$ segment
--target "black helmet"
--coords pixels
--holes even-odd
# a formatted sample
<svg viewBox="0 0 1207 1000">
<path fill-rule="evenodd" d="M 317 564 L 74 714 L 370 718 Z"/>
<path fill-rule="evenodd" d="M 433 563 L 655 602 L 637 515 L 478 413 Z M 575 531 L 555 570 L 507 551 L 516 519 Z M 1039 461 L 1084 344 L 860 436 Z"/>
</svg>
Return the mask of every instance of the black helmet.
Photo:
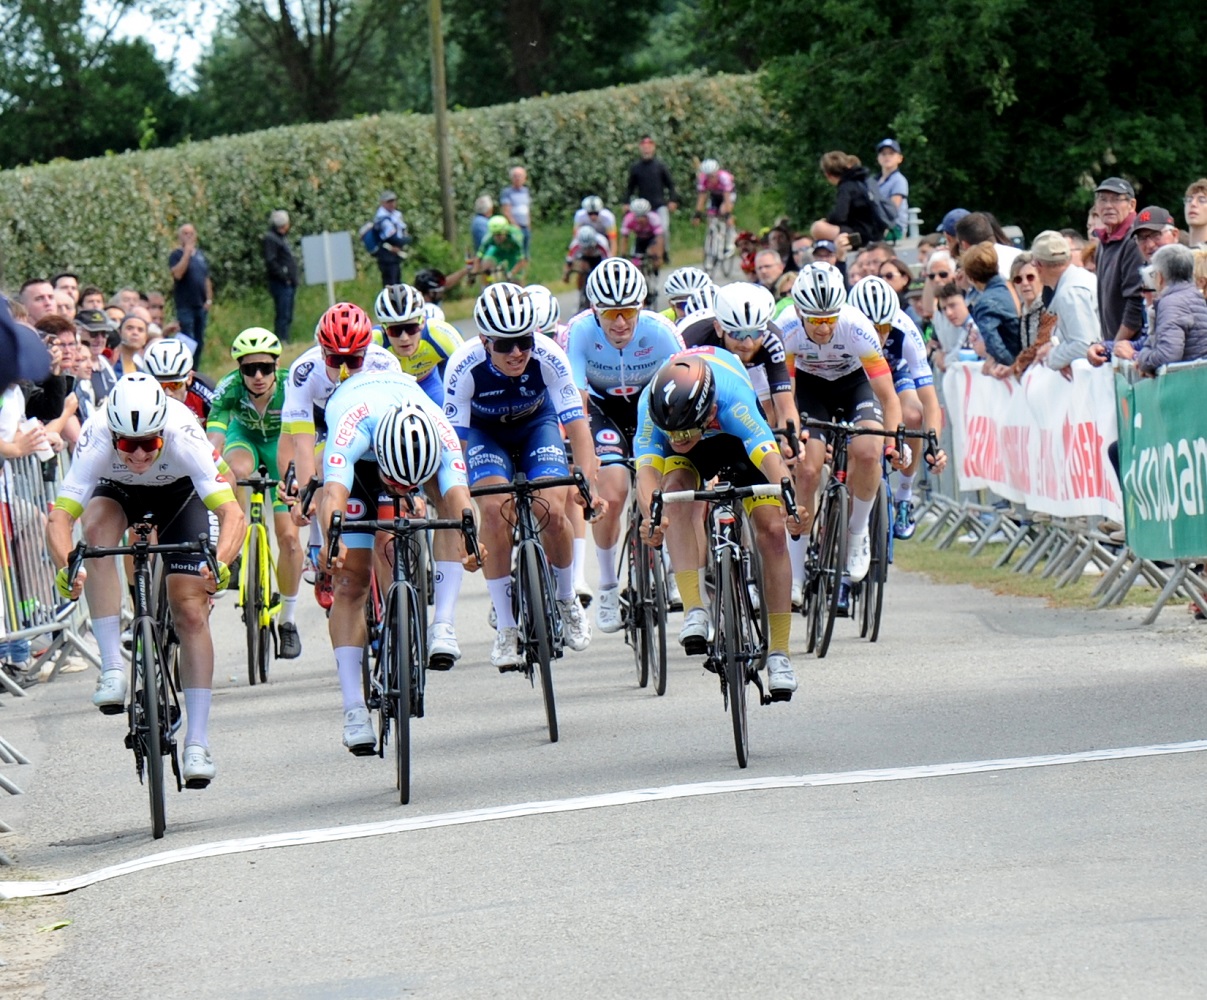
<svg viewBox="0 0 1207 1000">
<path fill-rule="evenodd" d="M 656 375 L 650 387 L 650 414 L 655 425 L 665 431 L 676 431 L 703 428 L 716 396 L 715 380 L 710 366 L 699 356 L 679 355 L 668 361 Z"/>
<path fill-rule="evenodd" d="M 445 273 L 433 268 L 425 268 L 416 273 L 413 284 L 424 295 L 443 290 L 446 279 Z"/>
</svg>

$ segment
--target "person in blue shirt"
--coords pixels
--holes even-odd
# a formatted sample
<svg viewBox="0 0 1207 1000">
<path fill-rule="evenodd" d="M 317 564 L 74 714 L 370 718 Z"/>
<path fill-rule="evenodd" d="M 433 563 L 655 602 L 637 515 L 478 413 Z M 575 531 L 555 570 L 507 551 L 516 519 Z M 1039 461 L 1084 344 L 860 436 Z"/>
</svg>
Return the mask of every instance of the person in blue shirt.
<svg viewBox="0 0 1207 1000">
<path fill-rule="evenodd" d="M 648 517 L 653 491 L 694 490 L 724 470 L 725 480 L 738 486 L 780 482 L 791 474 L 769 426 L 760 413 L 757 397 L 739 358 L 721 348 L 699 346 L 670 358 L 642 393 L 638 408 L 638 429 L 634 445 L 639 503 Z M 769 688 L 775 700 L 788 700 L 798 686 L 789 657 L 792 581 L 785 529 L 802 531 L 802 522 L 789 520 L 779 497 L 747 501 L 763 568 L 763 595 L 769 615 Z M 706 653 L 710 623 L 700 594 L 699 571 L 705 564 L 695 525 L 703 519 L 702 503 L 667 504 L 660 527 L 650 534 L 651 545 L 660 545 L 665 534 L 686 615 L 679 639 L 690 656 Z"/>
<path fill-rule="evenodd" d="M 197 232 L 191 224 L 180 225 L 178 232 L 179 246 L 170 253 L 168 261 L 173 280 L 173 295 L 176 317 L 180 327 L 180 335 L 187 340 L 195 358 L 202 358 L 208 316 L 213 300 L 213 288 L 208 262 L 204 254 L 197 245 Z"/>
<path fill-rule="evenodd" d="M 877 182 L 882 196 L 893 205 L 897 212 L 897 224 L 885 237 L 890 240 L 895 241 L 908 234 L 909 208 L 908 200 L 909 188 L 908 181 L 899 170 L 904 158 L 901 147 L 897 140 L 890 138 L 885 138 L 877 146 L 877 158 L 881 171 Z"/>
<path fill-rule="evenodd" d="M 392 191 L 386 190 L 382 194 L 372 223 L 380 245 L 374 255 L 381 273 L 383 287 L 401 283 L 401 268 L 406 246 L 412 242 L 412 238 L 407 234 L 407 226 L 397 206 L 397 195 Z"/>
</svg>

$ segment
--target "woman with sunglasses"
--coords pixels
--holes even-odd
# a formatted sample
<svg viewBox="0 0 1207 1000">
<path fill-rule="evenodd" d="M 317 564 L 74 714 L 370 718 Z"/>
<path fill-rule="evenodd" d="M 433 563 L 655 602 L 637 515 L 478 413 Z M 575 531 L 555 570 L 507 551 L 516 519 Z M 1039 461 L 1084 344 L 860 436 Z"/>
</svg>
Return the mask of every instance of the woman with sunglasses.
<svg viewBox="0 0 1207 1000">
<path fill-rule="evenodd" d="M 105 714 L 123 713 L 128 686 L 121 642 L 121 589 L 115 559 L 90 560 L 76 581 L 66 579 L 74 523 L 82 517 L 84 536 L 91 546 L 116 546 L 131 523 L 151 518 L 162 544 L 191 542 L 210 531 L 208 511 L 215 513 L 219 527 L 216 554 L 219 572 L 216 580 L 199 554 L 167 557 L 168 596 L 182 651 L 181 673 L 187 727 L 184 740 L 183 777 L 188 788 L 205 787 L 216 774 L 207 734 L 215 653 L 209 626 L 209 595 L 229 584 L 229 567 L 241 545 L 245 522 L 230 486 L 221 479 L 212 449 L 187 406 L 167 398 L 156 381 L 145 373 L 130 373 L 118 381 L 105 403 L 85 424 L 74 459 L 62 484 L 47 524 L 48 549 L 57 571 L 56 588 L 65 599 L 87 595 L 103 667 L 91 701 Z"/>
<path fill-rule="evenodd" d="M 374 312 L 386 347 L 398 360 L 403 372 L 415 378 L 427 396 L 439 405 L 443 404 L 443 380 L 448 359 L 464 342 L 456 328 L 442 320 L 429 318 L 425 309 L 427 302 L 418 288 L 405 284 L 396 284 L 385 287 L 376 298 Z"/>
<path fill-rule="evenodd" d="M 229 466 L 234 479 L 248 479 L 263 464 L 271 477 L 278 478 L 285 472 L 278 455 L 278 443 L 281 435 L 285 372 L 278 367 L 282 346 L 276 335 L 265 328 L 253 327 L 240 332 L 232 344 L 230 354 L 238 367 L 219 382 L 206 427 L 210 441 Z M 302 553 L 297 530 L 290 517 L 288 506 L 279 495 L 273 498 L 273 524 L 278 547 L 277 576 L 282 597 L 282 608 L 278 624 L 279 658 L 290 659 L 300 656 L 301 645 L 296 624 L 296 609 L 302 569 Z"/>
</svg>

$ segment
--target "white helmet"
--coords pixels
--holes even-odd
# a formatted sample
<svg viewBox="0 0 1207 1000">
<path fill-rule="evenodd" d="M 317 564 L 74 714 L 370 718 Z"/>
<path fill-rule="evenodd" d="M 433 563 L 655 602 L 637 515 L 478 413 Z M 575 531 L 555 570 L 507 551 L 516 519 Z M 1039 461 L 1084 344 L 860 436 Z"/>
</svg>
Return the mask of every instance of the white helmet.
<svg viewBox="0 0 1207 1000">
<path fill-rule="evenodd" d="M 721 167 L 716 159 L 708 158 L 702 161 L 700 165 L 701 172 L 707 175 L 711 175 L 717 173 Z"/>
<path fill-rule="evenodd" d="M 630 203 L 629 208 L 631 213 L 636 216 L 641 217 L 647 216 L 652 209 L 651 203 L 647 199 L 641 198 L 635 198 Z"/>
<path fill-rule="evenodd" d="M 394 482 L 408 486 L 418 486 L 430 478 L 440 467 L 443 448 L 440 433 L 432 416 L 424 407 L 409 401 L 391 409 L 379 421 L 374 434 L 374 450 L 381 473 Z"/>
<path fill-rule="evenodd" d="M 715 309 L 717 292 L 716 286 L 710 282 L 709 284 L 693 291 L 686 301 L 684 317 L 707 311 L 712 313 Z"/>
<path fill-rule="evenodd" d="M 585 292 L 588 300 L 594 307 L 639 307 L 643 305 L 647 296 L 647 283 L 640 270 L 629 260 L 619 257 L 609 257 L 602 261 L 590 272 L 585 285 Z"/>
<path fill-rule="evenodd" d="M 582 199 L 581 205 L 581 209 L 588 214 L 598 213 L 602 211 L 603 207 L 603 201 L 599 196 L 593 195 L 588 195 Z"/>
<path fill-rule="evenodd" d="M 836 315 L 847 300 L 844 280 L 841 272 L 831 264 L 820 262 L 815 262 L 803 268 L 796 278 L 791 289 L 791 295 L 797 307 L 805 314 L 823 316 Z"/>
<path fill-rule="evenodd" d="M 479 332 L 489 337 L 517 337 L 533 333 L 536 327 L 536 316 L 533 300 L 517 283 L 501 282 L 487 286 L 477 299 L 473 312 L 474 320 Z"/>
<path fill-rule="evenodd" d="M 687 298 L 693 291 L 714 284 L 706 272 L 699 268 L 692 266 L 685 266 L 672 271 L 663 282 L 663 292 L 668 299 Z"/>
<path fill-rule="evenodd" d="M 528 293 L 533 302 L 536 318 L 536 328 L 537 332 L 552 334 L 555 330 L 560 319 L 560 306 L 557 299 L 549 289 L 542 285 L 532 284 L 524 287 L 524 291 Z"/>
<path fill-rule="evenodd" d="M 115 434 L 123 437 L 140 438 L 159 434 L 165 427 L 167 420 L 167 398 L 155 378 L 145 373 L 137 372 L 125 375 L 117 381 L 107 398 L 106 415 L 109 428 Z"/>
<path fill-rule="evenodd" d="M 736 282 L 718 288 L 715 296 L 714 315 L 726 333 L 738 339 L 746 339 L 761 336 L 775 309 L 774 298 L 768 290 L 759 284 Z"/>
<path fill-rule="evenodd" d="M 377 297 L 374 306 L 375 319 L 381 324 L 388 325 L 415 322 L 423 318 L 425 300 L 419 290 L 409 284 L 396 284 L 384 287 Z"/>
<path fill-rule="evenodd" d="M 576 242 L 581 247 L 594 247 L 598 245 L 598 241 L 599 231 L 590 225 L 583 225 L 576 231 Z"/>
<path fill-rule="evenodd" d="M 887 324 L 892 322 L 899 307 L 898 295 L 887 282 L 879 276 L 871 275 L 860 279 L 851 289 L 849 295 L 850 304 L 861 311 L 873 324 Z"/>
<path fill-rule="evenodd" d="M 437 303 L 431 302 L 425 302 L 423 309 L 424 314 L 429 321 L 445 321 L 446 318 L 443 310 Z"/>
<path fill-rule="evenodd" d="M 193 355 L 187 344 L 175 338 L 161 338 L 152 343 L 144 352 L 143 358 L 146 371 L 156 379 L 183 381 L 193 369 Z"/>
</svg>

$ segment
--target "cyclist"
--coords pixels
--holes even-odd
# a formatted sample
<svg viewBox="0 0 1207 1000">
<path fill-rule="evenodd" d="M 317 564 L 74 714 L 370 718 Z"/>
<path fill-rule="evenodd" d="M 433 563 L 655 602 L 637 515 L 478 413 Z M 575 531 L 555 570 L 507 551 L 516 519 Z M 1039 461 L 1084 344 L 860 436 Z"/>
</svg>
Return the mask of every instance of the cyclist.
<svg viewBox="0 0 1207 1000">
<path fill-rule="evenodd" d="M 160 338 L 147 347 L 143 356 L 144 369 L 157 380 L 164 391 L 169 397 L 184 403 L 202 423 L 207 419 L 215 397 L 215 387 L 203 376 L 194 370 L 194 358 L 191 350 L 183 341 L 173 338 Z"/>
<path fill-rule="evenodd" d="M 262 327 L 252 327 L 241 332 L 232 343 L 230 354 L 238 367 L 219 382 L 215 401 L 206 426 L 209 439 L 228 464 L 235 479 L 248 479 L 262 464 L 273 478 L 285 472 L 278 455 L 278 444 L 281 434 L 287 373 L 278 367 L 283 346 L 274 333 Z M 296 609 L 302 569 L 302 554 L 297 528 L 290 517 L 287 504 L 277 495 L 272 498 L 273 526 L 278 548 L 277 577 L 281 595 L 281 611 L 278 625 L 279 655 L 281 659 L 297 658 L 301 653 L 301 644 L 296 623 Z"/>
<path fill-rule="evenodd" d="M 759 415 L 756 396 L 740 361 L 722 348 L 692 348 L 669 359 L 642 393 L 639 404 L 639 425 L 634 447 L 637 462 L 639 502 L 647 515 L 654 490 L 697 489 L 718 473 L 735 486 L 778 483 L 790 473 L 766 421 Z M 784 526 L 800 531 L 800 522 L 789 520 L 779 498 L 762 498 L 746 501 L 763 567 L 764 597 L 769 616 L 768 669 L 770 691 L 780 700 L 788 700 L 798 684 L 788 655 L 792 614 L 790 604 L 791 577 Z M 661 545 L 664 535 L 686 611 L 679 639 L 689 655 L 704 655 L 709 637 L 709 620 L 700 592 L 699 571 L 706 565 L 696 525 L 703 520 L 702 504 L 671 504 L 664 510 L 662 525 L 650 534 L 650 544 Z"/>
<path fill-rule="evenodd" d="M 771 320 L 775 304 L 770 292 L 761 286 L 750 283 L 735 282 L 716 289 L 713 310 L 690 314 L 677 327 L 686 347 L 707 346 L 721 347 L 738 357 L 744 365 L 765 416 L 776 426 L 785 426 L 788 421 L 800 426 L 787 367 L 784 346 L 778 329 Z"/>
<path fill-rule="evenodd" d="M 865 315 L 876 329 L 894 378 L 894 385 L 901 405 L 903 421 L 908 429 L 924 432 L 941 430 L 942 413 L 923 339 L 917 327 L 901 307 L 897 293 L 882 277 L 868 276 L 855 283 L 849 294 L 850 303 Z M 911 442 L 912 456 L 909 463 L 899 474 L 898 486 L 893 492 L 893 531 L 896 538 L 905 539 L 912 537 L 916 528 L 913 516 L 912 486 L 924 453 L 923 441 L 914 438 Z M 940 451 L 931 462 L 937 473 L 945 467 L 946 455 Z"/>
<path fill-rule="evenodd" d="M 781 314 L 781 324 L 786 348 L 794 354 L 796 402 L 800 415 L 827 421 L 845 421 L 873 429 L 896 428 L 901 422 L 901 409 L 876 330 L 860 311 L 848 303 L 843 274 L 831 264 L 813 263 L 801 270 L 792 287 L 795 315 Z M 869 518 L 881 477 L 881 455 L 888 455 L 896 468 L 901 462 L 890 439 L 858 435 L 849 442 L 847 482 L 851 496 L 846 573 L 852 583 L 862 581 L 870 565 Z M 796 463 L 797 493 L 811 521 L 826 455 L 825 433 L 809 434 L 802 461 Z M 801 536 L 793 545 L 794 593 L 803 581 L 806 542 Z"/>
<path fill-rule="evenodd" d="M 477 264 L 474 274 L 484 274 L 488 283 L 492 281 L 509 281 L 522 275 L 528 267 L 528 257 L 525 248 L 523 231 L 518 226 L 512 225 L 504 215 L 496 215 L 489 218 L 486 237 L 477 250 Z"/>
<path fill-rule="evenodd" d="M 567 282 L 572 272 L 576 275 L 576 286 L 580 294 L 580 307 L 584 307 L 583 288 L 588 276 L 609 254 L 609 240 L 590 225 L 583 225 L 577 231 L 569 246 L 565 260 L 562 281 Z"/>
<path fill-rule="evenodd" d="M 656 272 L 661 265 L 665 249 L 664 228 L 658 215 L 652 211 L 649 201 L 637 197 L 630 202 L 629 209 L 622 221 L 620 229 L 619 252 L 620 257 L 628 257 L 629 237 L 633 237 L 633 255 L 649 258 Z"/>
<path fill-rule="evenodd" d="M 342 510 L 347 523 L 376 515 L 391 495 L 401 495 L 425 487 L 441 518 L 460 518 L 463 509 L 471 506 L 460 443 L 447 418 L 410 375 L 387 371 L 368 374 L 338 388 L 326 404 L 331 430 L 324 457 L 324 488 L 319 522 L 326 529 L 334 512 Z M 355 756 L 375 753 L 377 740 L 365 705 L 362 681 L 362 653 L 366 639 L 365 609 L 373 558 L 374 534 L 350 532 L 341 536 L 336 564 L 326 568 L 338 577 L 329 628 L 342 695 L 344 716 L 343 743 Z M 460 587 L 463 565 L 476 569 L 462 539 L 447 531 L 435 532 L 435 611 L 428 632 L 430 667 L 447 670 L 461 656 L 453 627 L 453 612 Z M 393 517 L 391 503 L 381 517 Z"/>
<path fill-rule="evenodd" d="M 617 222 L 614 213 L 605 208 L 601 198 L 595 195 L 584 196 L 579 209 L 575 213 L 573 221 L 573 230 L 577 234 L 583 225 L 590 225 L 608 240 L 608 256 L 614 256 L 616 252 L 617 238 Z"/>
<path fill-rule="evenodd" d="M 193 542 L 210 530 L 207 510 L 215 512 L 219 526 L 216 554 L 219 575 L 216 580 L 200 555 L 165 556 L 168 596 L 182 651 L 181 671 L 187 723 L 182 775 L 189 787 L 204 787 L 216 775 L 208 737 L 214 655 L 209 623 L 209 595 L 229 582 L 229 565 L 240 549 L 245 518 L 228 484 L 221 480 L 212 449 L 194 415 L 182 403 L 167 398 L 153 377 L 144 373 L 131 373 L 119 379 L 102 408 L 86 421 L 73 460 L 48 519 L 46 532 L 50 556 L 57 570 L 56 587 L 65 599 L 86 593 L 103 666 L 91 701 L 105 714 L 122 713 L 128 689 L 120 636 L 121 591 L 115 559 L 90 560 L 89 569 L 73 582 L 66 579 L 74 523 L 82 517 L 84 537 L 91 546 L 116 546 L 131 523 L 149 521 L 156 525 L 160 544 Z"/>
<path fill-rule="evenodd" d="M 426 303 L 438 304 L 442 301 L 447 290 L 455 286 L 468 278 L 472 269 L 473 257 L 466 259 L 465 265 L 447 276 L 439 269 L 431 268 L 425 268 L 417 271 L 412 285 L 423 295 Z"/>
<path fill-rule="evenodd" d="M 447 360 L 462 343 L 461 334 L 447 322 L 426 317 L 424 297 L 418 289 L 405 283 L 385 287 L 377 296 L 374 308 L 376 318 L 390 350 L 398 359 L 403 372 L 413 376 L 427 395 L 440 406 L 443 402 L 443 378 Z"/>
<path fill-rule="evenodd" d="M 615 632 L 621 628 L 617 550 L 630 477 L 624 461 L 632 454 L 632 442 L 637 426 L 637 401 L 640 393 L 666 360 L 684 348 L 671 323 L 657 313 L 640 309 L 647 293 L 647 282 L 639 269 L 623 256 L 607 259 L 589 278 L 585 290 L 592 307 L 570 321 L 567 337 L 567 353 L 574 382 L 581 392 L 583 407 L 589 418 L 595 456 L 600 461 L 599 493 L 607 502 L 607 510 L 592 526 L 600 573 L 597 622 L 602 632 Z"/>
<path fill-rule="evenodd" d="M 727 256 L 734 254 L 735 234 L 732 217 L 736 196 L 734 179 L 731 173 L 721 169 L 717 160 L 708 158 L 701 162 L 697 177 L 697 201 L 692 221 L 694 225 L 700 224 L 705 212 L 706 203 L 709 216 L 717 215 L 727 223 L 725 252 Z"/>
<path fill-rule="evenodd" d="M 597 466 L 579 394 L 573 383 L 566 354 L 547 337 L 535 337 L 536 318 L 533 300 L 518 284 L 502 283 L 485 288 L 474 306 L 474 320 L 480 336 L 463 344 L 449 361 L 444 409 L 463 443 L 470 486 L 509 482 L 518 468 L 530 479 L 565 476 L 568 470 L 559 427 L 560 419 L 588 484 L 594 484 Z M 506 514 L 512 503 L 505 495 L 478 497 L 486 578 L 498 626 L 490 661 L 502 671 L 523 665 L 510 593 L 512 537 Z M 567 646 L 577 651 L 586 648 L 590 640 L 590 624 L 574 593 L 572 530 L 565 513 L 571 488 L 557 488 L 539 494 L 549 510 L 542 537 L 555 578 L 556 598 L 565 626 Z"/>
<path fill-rule="evenodd" d="M 673 322 L 681 320 L 685 313 L 688 300 L 693 292 L 699 289 L 713 285 L 711 278 L 702 269 L 691 266 L 685 266 L 672 271 L 666 278 L 663 284 L 663 292 L 667 297 L 669 305 L 661 314 Z"/>
</svg>

